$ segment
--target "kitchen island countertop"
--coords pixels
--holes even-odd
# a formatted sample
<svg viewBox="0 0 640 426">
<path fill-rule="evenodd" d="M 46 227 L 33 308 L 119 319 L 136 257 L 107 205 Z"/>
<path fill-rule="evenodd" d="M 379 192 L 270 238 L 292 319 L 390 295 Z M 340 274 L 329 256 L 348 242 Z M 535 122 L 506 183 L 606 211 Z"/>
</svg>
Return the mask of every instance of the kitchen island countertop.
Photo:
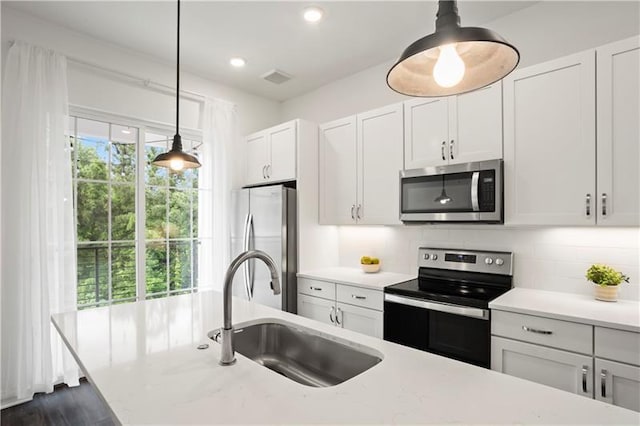
<svg viewBox="0 0 640 426">
<path fill-rule="evenodd" d="M 371 369 L 339 385 L 325 388 L 313 388 L 296 383 L 238 354 L 236 364 L 229 367 L 219 366 L 220 345 L 207 339 L 206 333 L 222 325 L 222 296 L 216 291 L 202 291 L 198 293 L 54 315 L 53 321 L 90 381 L 110 407 L 117 420 L 124 424 L 221 424 L 277 423 L 299 424 L 320 423 L 343 424 L 452 423 L 519 424 L 544 423 L 639 424 L 640 414 L 604 403 L 435 355 L 412 349 L 234 298 L 233 323 L 261 318 L 275 318 L 315 330 L 326 336 L 345 340 L 369 347 L 383 354 L 384 359 Z M 202 343 L 209 343 L 208 349 L 199 350 L 195 347 Z"/>
</svg>

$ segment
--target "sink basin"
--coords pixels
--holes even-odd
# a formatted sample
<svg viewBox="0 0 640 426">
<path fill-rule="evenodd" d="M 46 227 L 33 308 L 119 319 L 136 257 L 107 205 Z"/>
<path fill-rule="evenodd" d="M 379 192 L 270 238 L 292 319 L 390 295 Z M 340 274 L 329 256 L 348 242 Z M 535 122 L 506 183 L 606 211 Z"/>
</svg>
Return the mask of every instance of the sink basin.
<svg viewBox="0 0 640 426">
<path fill-rule="evenodd" d="M 281 320 L 269 319 L 268 320 L 252 321 L 234 325 L 234 339 L 233 343 L 235 351 L 265 367 L 301 384 L 316 387 L 327 387 L 339 384 L 369 369 L 382 361 L 382 355 L 371 348 L 336 338 Z M 220 329 L 207 333 L 210 340 L 219 341 Z"/>
</svg>

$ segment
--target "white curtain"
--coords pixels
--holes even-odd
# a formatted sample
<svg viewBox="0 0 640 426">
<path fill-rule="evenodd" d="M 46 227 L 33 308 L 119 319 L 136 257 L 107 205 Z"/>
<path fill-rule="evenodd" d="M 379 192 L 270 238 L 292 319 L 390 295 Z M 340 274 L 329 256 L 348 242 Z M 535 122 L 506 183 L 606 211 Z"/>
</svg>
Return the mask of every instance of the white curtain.
<svg viewBox="0 0 640 426">
<path fill-rule="evenodd" d="M 68 108 L 66 58 L 51 51 L 21 43 L 15 43 L 9 50 L 5 66 L 2 105 L 2 284 L 2 335 L 1 356 L 2 378 L 1 386 L 3 406 L 13 401 L 28 400 L 37 392 L 52 392 L 54 383 L 63 381 L 70 385 L 78 385 L 78 368 L 50 322 L 50 314 L 76 309 L 76 279 L 75 238 L 69 141 L 65 135 Z"/>
<path fill-rule="evenodd" d="M 199 234 L 202 238 L 199 250 L 199 287 L 221 290 L 225 271 L 230 261 L 230 203 L 232 184 L 230 163 L 234 145 L 238 141 L 237 118 L 237 109 L 235 105 L 222 100 L 206 98 L 204 103 L 202 113 L 203 144 L 201 161 L 203 165 L 199 172 L 199 181 L 201 192 L 199 199 Z"/>
</svg>

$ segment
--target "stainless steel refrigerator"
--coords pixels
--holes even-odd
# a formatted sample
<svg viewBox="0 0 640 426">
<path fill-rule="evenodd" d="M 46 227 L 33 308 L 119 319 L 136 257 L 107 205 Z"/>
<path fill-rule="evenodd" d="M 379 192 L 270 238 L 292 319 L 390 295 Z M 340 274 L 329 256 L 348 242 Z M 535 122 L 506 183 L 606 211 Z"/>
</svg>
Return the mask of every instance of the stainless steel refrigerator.
<svg viewBox="0 0 640 426">
<path fill-rule="evenodd" d="M 243 265 L 234 278 L 233 289 L 234 296 L 286 311 L 296 313 L 297 307 L 297 286 L 296 282 L 297 262 L 297 239 L 296 190 L 279 185 L 234 190 L 232 196 L 231 238 L 230 247 L 232 258 L 244 251 L 252 249 L 261 250 L 270 255 L 278 266 L 282 291 L 280 295 L 274 295 L 270 285 L 270 276 L 267 266 L 261 261 L 252 258 Z"/>
</svg>

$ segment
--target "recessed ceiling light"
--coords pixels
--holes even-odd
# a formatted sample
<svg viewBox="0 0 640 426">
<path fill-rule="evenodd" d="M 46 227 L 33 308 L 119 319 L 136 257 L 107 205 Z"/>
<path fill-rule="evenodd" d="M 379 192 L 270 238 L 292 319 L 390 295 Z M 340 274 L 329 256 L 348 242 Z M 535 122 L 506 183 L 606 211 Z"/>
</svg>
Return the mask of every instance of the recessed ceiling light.
<svg viewBox="0 0 640 426">
<path fill-rule="evenodd" d="M 238 57 L 235 57 L 230 59 L 230 63 L 233 67 L 240 68 L 245 66 L 246 65 L 246 61 L 242 58 Z"/>
<path fill-rule="evenodd" d="M 121 131 L 122 133 L 127 135 L 131 134 L 131 130 L 123 129 Z"/>
<path fill-rule="evenodd" d="M 307 7 L 304 11 L 303 18 L 308 22 L 315 23 L 321 20 L 324 14 L 323 10 L 317 7 Z"/>
</svg>

